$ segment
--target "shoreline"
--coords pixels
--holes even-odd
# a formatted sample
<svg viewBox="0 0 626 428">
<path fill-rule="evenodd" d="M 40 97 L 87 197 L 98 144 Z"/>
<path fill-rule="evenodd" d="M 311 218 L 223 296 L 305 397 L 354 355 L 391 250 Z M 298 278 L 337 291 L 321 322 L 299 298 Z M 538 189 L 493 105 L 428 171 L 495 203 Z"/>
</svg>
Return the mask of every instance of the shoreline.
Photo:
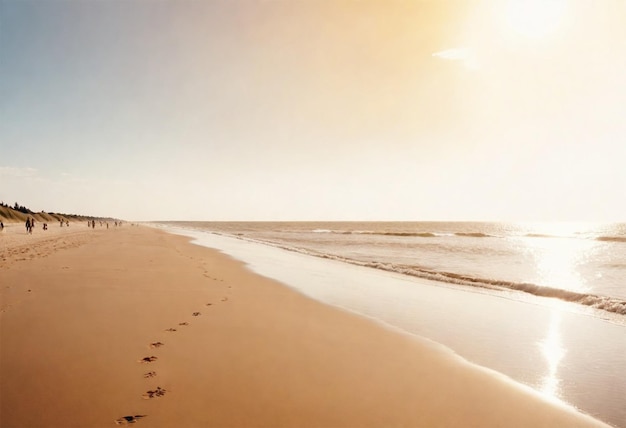
<svg viewBox="0 0 626 428">
<path fill-rule="evenodd" d="M 289 238 L 277 237 L 262 238 L 254 235 L 260 232 L 258 225 L 264 222 L 191 222 L 187 221 L 171 222 L 146 223 L 165 230 L 209 231 L 216 235 L 239 239 L 256 244 L 260 244 L 327 260 L 335 260 L 340 262 L 415 278 L 419 281 L 423 280 L 456 289 L 472 290 L 480 293 L 511 296 L 516 300 L 533 302 L 548 301 L 557 302 L 563 306 L 570 305 L 577 313 L 584 313 L 626 326 L 626 307 L 625 296 L 618 294 L 607 294 L 592 287 L 586 290 L 576 290 L 509 277 L 476 276 L 471 273 L 465 273 L 452 269 L 451 271 L 393 263 L 383 257 L 382 261 L 348 256 L 344 254 L 324 251 L 310 246 L 298 245 L 297 241 L 290 243 Z M 461 236 L 465 238 L 490 238 L 503 239 L 505 235 L 492 235 L 481 232 L 410 232 L 362 230 L 353 231 L 336 225 L 348 224 L 352 222 L 268 222 L 282 225 L 278 228 L 302 234 L 303 230 L 291 228 L 295 224 L 310 223 L 308 227 L 310 233 L 325 235 L 371 235 L 430 238 L 441 237 Z M 552 239 L 560 236 L 534 233 L 514 234 L 508 238 L 530 237 L 534 239 Z M 623 238 L 598 235 L 592 241 L 619 242 Z M 403 224 L 403 222 L 370 222 L 373 224 Z M 241 231 L 231 227 L 223 227 L 222 225 L 240 225 Z M 426 224 L 429 222 L 405 222 L 409 224 Z M 369 222 L 354 222 L 360 225 L 365 225 Z M 464 225 L 473 222 L 456 222 Z M 573 234 L 562 238 L 573 238 Z M 482 221 L 475 224 L 488 224 Z"/>
<path fill-rule="evenodd" d="M 620 398 L 626 394 L 626 384 L 620 381 L 626 374 L 624 325 L 580 311 L 572 304 L 565 304 L 544 298 L 539 301 L 521 300 L 497 293 L 444 284 L 301 254 L 235 237 L 229 237 L 200 230 L 169 229 L 194 238 L 193 244 L 219 249 L 234 258 L 245 261 L 248 268 L 259 274 L 276 280 L 314 299 L 360 316 L 364 316 L 397 331 L 432 340 L 453 350 L 467 360 L 484 367 L 490 368 L 538 391 L 550 398 L 564 401 L 582 411 L 620 427 L 626 427 L 626 415 Z"/>
<path fill-rule="evenodd" d="M 270 279 L 255 274 L 241 262 L 217 251 L 190 244 L 190 239 L 150 228 L 125 226 L 118 229 L 87 230 L 51 236 L 32 242 L 17 237 L 10 245 L 0 237 L 2 286 L 1 295 L 0 426 L 113 426 L 133 421 L 132 416 L 140 426 L 287 426 L 546 426 L 607 426 L 562 404 L 549 402 L 534 391 L 492 371 L 468 363 L 441 346 L 392 331 L 375 322 L 319 302 Z M 30 249 L 27 258 L 20 252 L 4 256 L 17 247 Z"/>
</svg>

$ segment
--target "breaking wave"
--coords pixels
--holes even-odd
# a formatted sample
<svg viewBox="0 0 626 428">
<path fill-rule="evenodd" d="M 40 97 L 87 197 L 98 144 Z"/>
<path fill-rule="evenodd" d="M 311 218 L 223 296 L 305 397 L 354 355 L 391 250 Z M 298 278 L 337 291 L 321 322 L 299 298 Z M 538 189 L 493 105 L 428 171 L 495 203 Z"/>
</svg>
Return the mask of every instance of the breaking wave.
<svg viewBox="0 0 626 428">
<path fill-rule="evenodd" d="M 381 231 L 359 230 L 342 230 L 320 229 L 312 229 L 311 233 L 323 233 L 349 235 L 370 235 L 379 236 L 402 237 L 414 237 L 429 238 L 446 237 L 489 238 L 503 238 L 507 237 L 481 232 L 421 232 L 399 231 Z M 607 236 L 587 237 L 575 236 L 557 235 L 538 233 L 525 233 L 527 234 L 513 235 L 510 236 L 520 236 L 526 238 L 545 238 L 593 239 L 597 241 L 610 242 L 622 242 L 626 243 L 626 236 Z"/>
<path fill-rule="evenodd" d="M 599 241 L 614 242 L 626 242 L 626 237 L 620 236 L 600 236 L 595 239 Z"/>
<path fill-rule="evenodd" d="M 310 231 L 313 233 L 329 233 L 347 235 L 370 235 L 387 236 L 410 237 L 431 237 L 452 236 L 452 234 L 428 232 L 411 232 L 389 231 L 379 231 L 357 230 L 340 230 L 318 229 L 314 229 Z"/>
<path fill-rule="evenodd" d="M 342 224 L 337 228 L 324 226 L 308 230 L 308 232 L 319 234 L 358 235 L 407 238 L 492 238 L 496 239 L 519 238 L 591 240 L 603 242 L 622 243 L 626 243 L 626 235 L 619 231 L 615 234 L 607 234 L 583 232 L 548 233 L 541 231 L 527 231 L 502 228 L 496 231 L 494 229 L 486 231 L 480 228 L 459 228 L 455 230 L 454 228 L 444 228 L 440 230 L 426 228 L 426 230 L 417 227 L 416 230 L 398 228 L 378 229 L 360 229 L 348 227 L 342 228 L 347 224 Z M 283 232 L 291 232 L 300 233 L 303 231 L 290 229 Z"/>
<path fill-rule="evenodd" d="M 456 235 L 454 236 L 467 237 L 476 237 L 480 238 L 487 237 L 496 237 L 493 235 L 487 234 L 479 232 L 458 232 L 454 234 Z"/>
<path fill-rule="evenodd" d="M 432 271 L 411 266 L 371 266 L 377 268 L 438 281 L 468 286 L 474 286 L 505 291 L 512 290 L 526 293 L 541 297 L 554 298 L 565 301 L 579 304 L 621 315 L 626 315 L 626 301 L 617 298 L 573 291 L 528 283 L 520 283 L 500 280 L 480 278 L 448 272 L 444 272 Z"/>
<path fill-rule="evenodd" d="M 443 236 L 440 234 L 438 234 L 430 232 L 373 232 L 370 234 L 377 235 L 388 236 L 411 237 L 432 237 Z"/>
<path fill-rule="evenodd" d="M 452 236 L 471 237 L 490 237 L 495 236 L 481 233 L 460 233 L 426 232 L 414 232 L 392 231 L 377 231 L 355 230 L 343 230 L 339 231 L 315 229 L 311 231 L 314 233 L 333 233 L 347 235 L 368 235 L 381 236 L 404 237 L 421 237 L 425 238 L 442 237 Z"/>
<path fill-rule="evenodd" d="M 528 283 L 521 283 L 509 281 L 476 277 L 451 272 L 431 270 L 417 266 L 378 262 L 361 261 L 339 256 L 281 244 L 274 242 L 227 234 L 212 232 L 213 233 L 268 245 L 290 251 L 318 257 L 352 264 L 411 276 L 445 283 L 501 291 L 517 291 L 541 297 L 553 298 L 568 302 L 579 304 L 619 315 L 626 315 L 626 301 L 618 298 L 586 293 L 581 293 L 573 291 Z"/>
</svg>

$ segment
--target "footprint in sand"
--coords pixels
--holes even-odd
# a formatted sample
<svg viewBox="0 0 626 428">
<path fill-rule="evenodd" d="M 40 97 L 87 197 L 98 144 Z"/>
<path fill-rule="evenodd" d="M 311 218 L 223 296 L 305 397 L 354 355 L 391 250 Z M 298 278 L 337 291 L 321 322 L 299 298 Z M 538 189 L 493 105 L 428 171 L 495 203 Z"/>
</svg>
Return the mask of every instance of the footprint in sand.
<svg viewBox="0 0 626 428">
<path fill-rule="evenodd" d="M 196 312 L 192 313 L 192 316 L 196 317 L 197 316 L 201 315 L 201 313 L 199 312 Z"/>
<path fill-rule="evenodd" d="M 176 332 L 177 330 L 173 328 L 169 328 L 165 331 L 172 332 Z"/>
<path fill-rule="evenodd" d="M 206 303 L 206 306 L 210 306 L 213 304 L 211 303 Z"/>
<path fill-rule="evenodd" d="M 156 376 L 157 375 L 155 371 L 151 371 L 149 372 L 144 374 L 143 377 L 146 378 L 151 378 Z"/>
<path fill-rule="evenodd" d="M 220 300 L 223 302 L 225 302 L 229 300 L 227 299 L 229 298 L 225 297 Z"/>
<path fill-rule="evenodd" d="M 141 396 L 145 399 L 148 399 L 157 398 L 165 395 L 166 391 L 167 390 L 160 388 L 162 387 L 158 387 L 154 390 L 150 390 L 148 391 L 144 394 Z"/>
<path fill-rule="evenodd" d="M 187 322 L 183 322 L 179 323 L 179 326 L 187 326 L 190 324 Z"/>
<path fill-rule="evenodd" d="M 123 425 L 136 423 L 138 420 L 143 418 L 147 416 L 148 415 L 136 415 L 132 416 L 124 416 L 114 421 L 118 425 Z"/>
<path fill-rule="evenodd" d="M 157 358 L 156 356 L 150 356 L 149 357 L 145 357 L 142 359 L 138 361 L 141 363 L 150 363 L 158 359 Z"/>
<path fill-rule="evenodd" d="M 159 341 L 160 342 L 154 342 L 150 344 L 150 348 L 156 348 L 160 347 L 164 345 L 164 343 L 163 343 Z"/>
</svg>

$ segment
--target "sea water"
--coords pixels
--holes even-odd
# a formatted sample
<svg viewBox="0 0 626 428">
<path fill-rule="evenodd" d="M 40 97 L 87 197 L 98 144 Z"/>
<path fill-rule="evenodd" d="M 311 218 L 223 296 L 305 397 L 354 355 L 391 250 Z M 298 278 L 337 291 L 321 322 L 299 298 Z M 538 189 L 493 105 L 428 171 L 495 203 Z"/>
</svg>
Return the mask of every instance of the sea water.
<svg viewBox="0 0 626 428">
<path fill-rule="evenodd" d="M 516 291 L 558 298 L 626 316 L 626 223 L 610 224 L 568 223 L 491 223 L 469 222 L 226 222 L 207 223 L 194 223 L 193 226 L 234 235 L 309 254 L 440 281 L 478 287 Z"/>
<path fill-rule="evenodd" d="M 459 223 L 360 223 L 298 222 L 280 223 L 202 222 L 169 224 L 184 228 L 202 244 L 220 249 L 248 263 L 257 272 L 279 280 L 314 298 L 376 319 L 407 332 L 429 338 L 445 345 L 469 360 L 507 375 L 542 392 L 547 396 L 563 400 L 594 416 L 617 426 L 626 427 L 626 326 L 625 318 L 626 228 L 624 224 L 561 224 Z"/>
</svg>

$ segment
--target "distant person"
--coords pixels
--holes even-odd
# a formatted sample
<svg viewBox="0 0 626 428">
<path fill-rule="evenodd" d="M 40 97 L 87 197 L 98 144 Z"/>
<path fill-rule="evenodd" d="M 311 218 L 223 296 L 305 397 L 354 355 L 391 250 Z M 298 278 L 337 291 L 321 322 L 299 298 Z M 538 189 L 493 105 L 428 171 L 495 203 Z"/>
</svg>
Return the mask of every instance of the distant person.
<svg viewBox="0 0 626 428">
<path fill-rule="evenodd" d="M 46 231 L 47 231 L 47 223 L 43 223 L 43 230 Z"/>
<path fill-rule="evenodd" d="M 31 234 L 32 232 L 32 226 L 30 218 L 27 218 L 25 225 L 26 230 L 28 234 Z"/>
<path fill-rule="evenodd" d="M 62 219 L 58 220 L 60 221 L 60 227 L 63 227 L 63 220 Z"/>
<path fill-rule="evenodd" d="M 0 221 L 0 232 L 2 232 L 4 228 L 4 226 L 3 222 Z"/>
</svg>

